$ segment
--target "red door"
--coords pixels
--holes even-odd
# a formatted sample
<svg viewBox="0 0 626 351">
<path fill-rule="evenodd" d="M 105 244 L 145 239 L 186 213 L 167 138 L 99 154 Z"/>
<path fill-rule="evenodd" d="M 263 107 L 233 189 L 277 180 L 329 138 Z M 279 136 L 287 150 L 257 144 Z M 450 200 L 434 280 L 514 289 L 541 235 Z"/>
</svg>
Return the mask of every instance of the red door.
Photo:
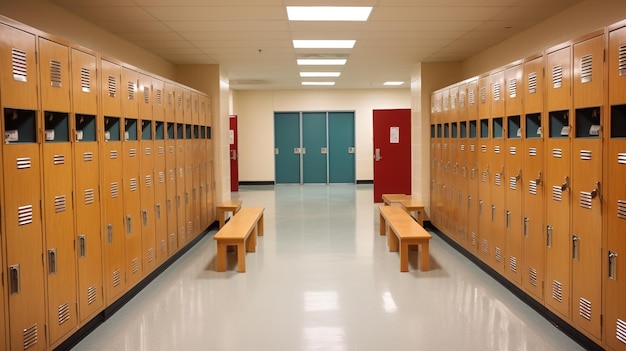
<svg viewBox="0 0 626 351">
<path fill-rule="evenodd" d="M 237 115 L 231 115 L 229 119 L 230 129 L 230 171 L 231 187 L 231 191 L 235 192 L 238 191 L 239 180 L 238 171 L 238 148 L 237 125 Z"/>
<path fill-rule="evenodd" d="M 374 153 L 374 202 L 382 202 L 382 194 L 411 194 L 411 109 L 393 109 L 391 110 L 373 110 L 373 131 Z"/>
</svg>

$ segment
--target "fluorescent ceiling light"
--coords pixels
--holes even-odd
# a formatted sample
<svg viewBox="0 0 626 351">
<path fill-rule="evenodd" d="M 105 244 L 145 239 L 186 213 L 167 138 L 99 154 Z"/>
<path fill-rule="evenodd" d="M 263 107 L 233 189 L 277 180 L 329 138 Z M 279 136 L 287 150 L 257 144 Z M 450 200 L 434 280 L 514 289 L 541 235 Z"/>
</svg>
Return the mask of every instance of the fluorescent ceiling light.
<svg viewBox="0 0 626 351">
<path fill-rule="evenodd" d="M 384 85 L 391 86 L 397 86 L 405 84 L 403 83 L 405 82 L 397 81 L 387 81 L 389 82 L 385 82 Z"/>
<path fill-rule="evenodd" d="M 347 59 L 297 59 L 297 64 L 300 65 L 345 65 L 347 61 Z"/>
<path fill-rule="evenodd" d="M 293 40 L 294 49 L 295 48 L 353 48 L 355 44 L 356 40 Z"/>
<path fill-rule="evenodd" d="M 287 6 L 288 19 L 294 21 L 366 21 L 371 13 L 372 7 L 342 6 Z"/>
<path fill-rule="evenodd" d="M 300 77 L 339 77 L 341 73 L 339 72 L 300 72 Z"/>
<path fill-rule="evenodd" d="M 302 82 L 302 85 L 320 86 L 331 86 L 335 85 L 335 82 Z"/>
</svg>

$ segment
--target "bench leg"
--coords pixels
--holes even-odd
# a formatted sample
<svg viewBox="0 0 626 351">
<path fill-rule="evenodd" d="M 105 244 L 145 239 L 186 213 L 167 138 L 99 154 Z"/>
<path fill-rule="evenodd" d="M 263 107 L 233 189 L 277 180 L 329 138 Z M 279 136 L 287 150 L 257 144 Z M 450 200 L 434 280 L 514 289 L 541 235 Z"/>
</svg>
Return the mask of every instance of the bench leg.
<svg viewBox="0 0 626 351">
<path fill-rule="evenodd" d="M 409 247 L 408 243 L 407 243 L 403 241 L 400 244 L 400 253 L 399 251 L 400 259 L 400 271 L 403 272 L 408 272 L 408 265 Z"/>
<path fill-rule="evenodd" d="M 398 238 L 393 231 L 390 231 L 390 233 L 388 233 L 387 238 L 389 249 L 390 252 L 398 252 L 399 240 Z"/>
<path fill-rule="evenodd" d="M 246 272 L 245 257 L 246 252 L 245 248 L 244 243 L 239 243 L 241 244 L 237 244 L 237 252 L 238 268 L 238 272 Z"/>
<path fill-rule="evenodd" d="M 257 226 L 258 236 L 263 236 L 264 234 L 264 218 L 262 213 L 258 221 Z"/>
<path fill-rule="evenodd" d="M 226 271 L 227 261 L 226 253 L 227 249 L 227 245 L 218 242 L 217 247 L 217 271 L 220 272 L 224 272 Z"/>
<path fill-rule="evenodd" d="M 379 215 L 380 219 L 379 221 L 380 223 L 379 234 L 382 235 L 386 235 L 386 222 L 382 214 Z"/>
<path fill-rule="evenodd" d="M 429 243 L 430 242 L 426 241 L 422 243 L 421 243 L 420 247 L 421 251 L 419 254 L 420 258 L 420 270 L 423 271 L 428 271 L 429 269 Z"/>
<path fill-rule="evenodd" d="M 217 211 L 217 216 L 219 220 L 219 228 L 221 228 L 224 226 L 225 222 L 225 213 L 224 209 L 218 208 Z"/>
<path fill-rule="evenodd" d="M 245 244 L 246 244 L 246 251 L 249 252 L 256 252 L 256 246 L 257 228 L 256 228 L 254 229 L 253 229 L 251 234 L 248 237 Z"/>
</svg>

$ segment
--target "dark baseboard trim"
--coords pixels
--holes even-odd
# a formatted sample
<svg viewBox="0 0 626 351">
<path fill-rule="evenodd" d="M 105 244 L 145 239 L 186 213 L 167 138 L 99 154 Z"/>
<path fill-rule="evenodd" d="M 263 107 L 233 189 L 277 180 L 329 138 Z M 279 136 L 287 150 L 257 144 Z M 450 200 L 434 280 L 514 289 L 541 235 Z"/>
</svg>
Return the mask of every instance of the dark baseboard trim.
<svg viewBox="0 0 626 351">
<path fill-rule="evenodd" d="M 239 185 L 273 185 L 276 183 L 273 181 L 239 181 Z"/>
<path fill-rule="evenodd" d="M 373 184 L 374 181 L 372 180 L 358 180 L 357 179 L 356 184 Z"/>
<path fill-rule="evenodd" d="M 587 350 L 598 351 L 604 351 L 605 349 L 583 334 L 533 298 L 521 289 L 470 252 L 465 248 L 449 237 L 430 223 L 430 221 L 425 221 L 424 227 L 432 231 L 460 253 L 467 258 L 482 270 L 501 284 L 517 297 L 537 312 L 547 320 L 554 326 L 580 345 Z"/>
<path fill-rule="evenodd" d="M 113 315 L 151 282 L 196 244 L 213 229 L 217 229 L 219 225 L 219 221 L 215 221 L 205 230 L 168 259 L 142 280 L 135 286 L 98 314 L 96 315 L 73 334 L 65 341 L 55 348 L 55 351 L 60 351 L 69 350 L 77 344 L 100 325 Z"/>
</svg>

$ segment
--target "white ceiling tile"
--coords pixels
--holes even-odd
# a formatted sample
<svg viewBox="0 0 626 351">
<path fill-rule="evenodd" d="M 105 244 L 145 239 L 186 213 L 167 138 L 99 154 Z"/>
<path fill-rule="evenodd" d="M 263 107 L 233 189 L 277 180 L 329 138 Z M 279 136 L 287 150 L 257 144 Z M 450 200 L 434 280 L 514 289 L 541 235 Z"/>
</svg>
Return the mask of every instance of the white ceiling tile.
<svg viewBox="0 0 626 351">
<path fill-rule="evenodd" d="M 125 6 L 132 7 L 137 5 L 134 0 L 50 0 L 50 2 L 57 4 L 63 7 L 72 8 L 76 8 L 89 6 L 98 7 L 112 7 Z"/>
<path fill-rule="evenodd" d="M 290 41 L 286 40 L 236 40 L 238 41 L 230 40 L 217 40 L 215 41 L 192 41 L 192 44 L 197 47 L 205 49 L 213 48 L 246 48 L 255 47 L 267 49 L 268 48 L 287 48 L 291 50 L 293 49 L 293 45 Z"/>
<path fill-rule="evenodd" d="M 479 21 L 488 20 L 492 18 L 497 14 L 505 9 L 504 7 L 377 7 L 372 12 L 370 16 L 370 21 L 464 21 Z"/>
<path fill-rule="evenodd" d="M 292 40 L 291 34 L 287 31 L 278 32 L 264 31 L 235 31 L 237 32 L 229 31 L 225 32 L 221 31 L 220 32 L 214 31 L 208 31 L 206 32 L 179 32 L 179 35 L 183 38 L 191 41 L 214 40 L 222 40 L 226 41 L 237 40 Z"/>
<path fill-rule="evenodd" d="M 178 33 L 174 32 L 143 32 L 139 33 L 135 32 L 127 32 L 125 33 L 118 33 L 118 35 L 127 39 L 131 41 L 156 40 L 167 40 L 165 41 L 174 40 L 187 40 Z"/>
<path fill-rule="evenodd" d="M 172 32 L 172 30 L 167 26 L 160 22 L 150 22 L 146 21 L 138 22 L 116 22 L 97 22 L 97 24 L 106 29 L 114 33 L 127 33 L 131 32 L 135 33 L 156 32 Z"/>
<path fill-rule="evenodd" d="M 286 9 L 282 6 L 254 6 L 238 7 L 234 6 L 224 7 L 211 6 L 195 7 L 184 7 L 176 6 L 174 7 L 145 7 L 146 11 L 150 13 L 160 20 L 165 21 L 208 21 L 212 20 L 219 21 L 225 21 L 229 20 L 244 21 L 248 20 L 252 21 L 267 20 L 287 20 Z"/>
<path fill-rule="evenodd" d="M 172 55 L 170 54 L 189 55 L 204 55 L 208 54 L 204 52 L 200 49 L 194 47 L 184 48 L 159 47 L 161 48 L 151 48 L 151 52 L 152 51 L 160 55 L 166 55 L 164 54 Z"/>
<path fill-rule="evenodd" d="M 162 48 L 190 48 L 195 47 L 187 41 L 179 40 L 172 41 L 133 41 L 137 44 L 145 48 L 155 49 Z"/>
<path fill-rule="evenodd" d="M 107 7 L 91 7 L 83 6 L 72 9 L 75 11 L 79 12 L 83 18 L 90 21 L 99 22 L 114 21 L 118 22 L 137 21 L 155 21 L 155 18 L 150 13 L 139 7 L 105 6 Z"/>
<path fill-rule="evenodd" d="M 201 31 L 283 31 L 288 31 L 288 26 L 287 21 L 186 21 L 170 22 L 164 22 L 164 24 L 173 30 L 186 32 Z"/>
</svg>

